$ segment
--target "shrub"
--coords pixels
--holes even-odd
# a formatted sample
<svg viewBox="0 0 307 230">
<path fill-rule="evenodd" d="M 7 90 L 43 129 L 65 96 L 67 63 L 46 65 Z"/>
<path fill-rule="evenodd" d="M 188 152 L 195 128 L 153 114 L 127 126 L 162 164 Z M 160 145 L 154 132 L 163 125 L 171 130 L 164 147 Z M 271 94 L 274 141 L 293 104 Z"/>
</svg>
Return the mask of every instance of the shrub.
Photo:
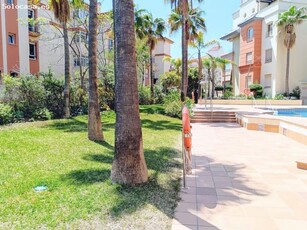
<svg viewBox="0 0 307 230">
<path fill-rule="evenodd" d="M 284 95 L 280 93 L 281 94 L 276 94 L 274 98 L 276 100 L 283 100 L 284 99 Z"/>
<path fill-rule="evenodd" d="M 191 114 L 194 103 L 192 99 L 186 98 L 185 102 L 183 103 L 181 102 L 180 97 L 180 93 L 177 91 L 173 91 L 171 92 L 165 96 L 164 101 L 165 114 L 169 116 L 174 117 L 181 118 L 182 116 L 182 106 L 185 104 L 188 108 Z"/>
<path fill-rule="evenodd" d="M 144 86 L 139 85 L 138 90 L 139 100 L 139 104 L 142 105 L 147 105 L 151 104 L 151 96 L 150 87 Z"/>
<path fill-rule="evenodd" d="M 167 92 L 172 89 L 176 89 L 179 88 L 181 80 L 181 77 L 174 71 L 170 71 L 165 73 L 160 76 L 160 81 L 163 88 L 164 92 Z"/>
<path fill-rule="evenodd" d="M 13 112 L 11 106 L 7 104 L 0 103 L 0 125 L 2 125 L 7 124 L 12 122 L 13 116 Z"/>
<path fill-rule="evenodd" d="M 228 83 L 227 83 L 225 87 L 225 90 L 228 91 L 232 91 L 233 90 L 233 86 Z"/>
<path fill-rule="evenodd" d="M 300 99 L 301 90 L 300 90 L 299 86 L 296 86 L 289 95 L 291 97 L 295 97 L 296 99 Z"/>
<path fill-rule="evenodd" d="M 219 85 L 217 86 L 215 86 L 215 91 L 223 91 L 224 87 Z"/>
<path fill-rule="evenodd" d="M 175 101 L 172 101 L 166 104 L 165 105 L 165 114 L 172 117 L 176 117 L 181 118 L 181 116 L 182 102 L 179 100 Z"/>
<path fill-rule="evenodd" d="M 46 102 L 45 105 L 48 110 L 53 114 L 52 118 L 62 118 L 64 114 L 64 97 L 63 93 L 64 89 L 64 82 L 53 77 L 52 73 L 46 73 L 48 74 L 41 73 L 43 79 L 42 83 L 45 90 L 45 98 Z"/>
<path fill-rule="evenodd" d="M 99 83 L 98 90 L 100 107 L 104 110 L 114 109 L 115 107 L 115 85 L 114 70 L 114 66 L 112 65 L 108 65 L 104 67 L 106 68 L 101 69 L 102 79 Z"/>
<path fill-rule="evenodd" d="M 226 90 L 223 96 L 225 98 L 229 98 L 234 96 L 232 92 L 228 90 Z"/>
<path fill-rule="evenodd" d="M 72 116 L 82 115 L 83 114 L 87 114 L 88 110 L 88 96 L 87 92 L 78 85 L 73 85 L 71 86 L 70 99 L 70 104 L 71 112 Z"/>
<path fill-rule="evenodd" d="M 52 118 L 52 114 L 47 108 L 43 108 L 43 109 L 36 110 L 33 115 L 33 119 L 36 120 L 42 121 L 46 120 L 50 120 Z"/>
<path fill-rule="evenodd" d="M 249 87 L 251 91 L 252 92 L 253 92 L 255 97 L 261 97 L 263 93 L 263 86 L 260 84 L 252 84 L 250 85 L 249 86 Z"/>
<path fill-rule="evenodd" d="M 163 93 L 163 89 L 162 87 L 158 85 L 154 85 L 154 103 L 157 104 L 162 104 L 163 102 L 163 98 L 164 100 L 165 94 Z"/>
</svg>

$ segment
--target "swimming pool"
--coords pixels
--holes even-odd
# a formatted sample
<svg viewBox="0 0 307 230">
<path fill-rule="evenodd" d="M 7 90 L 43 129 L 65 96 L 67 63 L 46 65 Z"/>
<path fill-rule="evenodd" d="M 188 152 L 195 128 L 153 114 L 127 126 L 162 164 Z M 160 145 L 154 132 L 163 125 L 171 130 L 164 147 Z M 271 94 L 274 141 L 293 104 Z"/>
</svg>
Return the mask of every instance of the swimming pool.
<svg viewBox="0 0 307 230">
<path fill-rule="evenodd" d="M 299 117 L 307 117 L 307 108 L 296 108 L 292 109 L 277 109 L 275 110 L 274 108 L 274 115 L 280 116 L 284 116 Z"/>
</svg>

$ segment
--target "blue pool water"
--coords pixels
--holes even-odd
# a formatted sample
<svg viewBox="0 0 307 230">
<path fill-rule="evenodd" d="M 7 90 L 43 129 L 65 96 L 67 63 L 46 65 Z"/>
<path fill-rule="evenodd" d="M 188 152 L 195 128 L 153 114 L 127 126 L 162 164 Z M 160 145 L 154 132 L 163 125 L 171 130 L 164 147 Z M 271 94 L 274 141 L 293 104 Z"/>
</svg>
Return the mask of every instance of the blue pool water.
<svg viewBox="0 0 307 230">
<path fill-rule="evenodd" d="M 274 110 L 274 115 L 283 116 L 301 117 L 307 117 L 307 109 L 302 109 L 296 108 L 294 109 L 280 109 Z"/>
</svg>

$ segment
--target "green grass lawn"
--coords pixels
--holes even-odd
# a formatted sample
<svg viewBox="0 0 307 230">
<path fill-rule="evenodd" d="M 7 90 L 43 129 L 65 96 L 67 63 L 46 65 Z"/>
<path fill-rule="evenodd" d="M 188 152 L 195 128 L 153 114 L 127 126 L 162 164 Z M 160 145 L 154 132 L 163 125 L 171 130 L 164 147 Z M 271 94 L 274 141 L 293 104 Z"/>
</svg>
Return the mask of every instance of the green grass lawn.
<svg viewBox="0 0 307 230">
<path fill-rule="evenodd" d="M 148 106 L 141 109 L 145 155 L 150 177 L 148 183 L 136 187 L 122 186 L 111 183 L 110 173 L 113 157 L 115 113 L 111 112 L 103 113 L 102 117 L 105 142 L 94 143 L 87 139 L 87 117 L 81 116 L 66 120 L 59 120 L 19 124 L 0 128 L 0 229 L 124 229 L 170 229 L 172 215 L 178 199 L 178 193 L 180 186 L 180 155 L 177 148 L 180 132 L 180 120 L 174 119 L 155 113 Z M 33 188 L 39 185 L 44 185 L 49 188 L 44 192 L 35 192 Z"/>
</svg>

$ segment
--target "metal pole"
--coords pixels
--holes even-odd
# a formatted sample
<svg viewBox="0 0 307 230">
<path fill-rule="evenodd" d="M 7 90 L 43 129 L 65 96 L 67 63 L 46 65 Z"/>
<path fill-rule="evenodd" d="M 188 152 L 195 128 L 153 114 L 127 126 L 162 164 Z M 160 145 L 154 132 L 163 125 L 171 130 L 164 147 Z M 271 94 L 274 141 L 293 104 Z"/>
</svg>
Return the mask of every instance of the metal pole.
<svg viewBox="0 0 307 230">
<path fill-rule="evenodd" d="M 186 167 L 185 162 L 186 162 L 185 158 L 185 154 L 184 139 L 184 134 L 182 129 L 182 151 L 183 167 L 183 187 L 186 188 L 186 177 L 185 179 L 186 173 Z"/>
</svg>

